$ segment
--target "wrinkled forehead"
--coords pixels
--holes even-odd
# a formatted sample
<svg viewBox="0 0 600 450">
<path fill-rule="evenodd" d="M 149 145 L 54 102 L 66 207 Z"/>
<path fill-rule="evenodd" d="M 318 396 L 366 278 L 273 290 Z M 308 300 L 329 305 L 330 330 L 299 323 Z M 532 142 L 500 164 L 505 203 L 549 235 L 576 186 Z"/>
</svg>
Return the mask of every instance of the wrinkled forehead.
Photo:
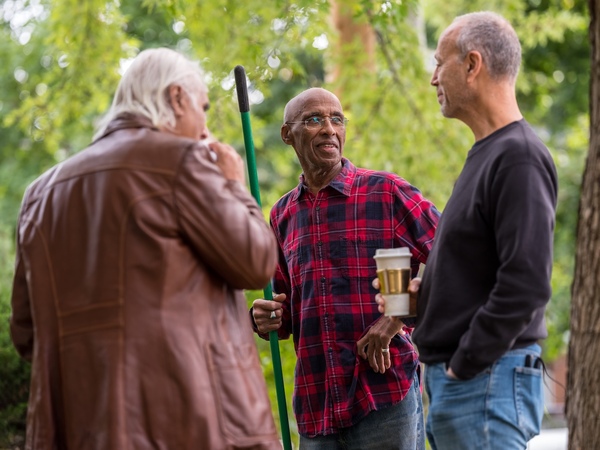
<svg viewBox="0 0 600 450">
<path fill-rule="evenodd" d="M 311 113 L 329 115 L 344 115 L 341 104 L 336 96 L 327 90 L 319 88 L 312 88 L 300 94 L 291 100 L 286 106 L 284 113 L 284 122 L 292 121 L 300 117 Z"/>
</svg>

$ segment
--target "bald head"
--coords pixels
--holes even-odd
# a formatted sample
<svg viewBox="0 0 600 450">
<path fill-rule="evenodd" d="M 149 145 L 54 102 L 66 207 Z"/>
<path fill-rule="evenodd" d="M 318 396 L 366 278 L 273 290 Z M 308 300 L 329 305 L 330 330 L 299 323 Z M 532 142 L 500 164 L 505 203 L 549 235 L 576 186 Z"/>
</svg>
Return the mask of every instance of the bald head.
<svg viewBox="0 0 600 450">
<path fill-rule="evenodd" d="M 294 121 L 305 112 L 306 106 L 308 102 L 320 98 L 325 99 L 328 101 L 335 101 L 339 106 L 340 111 L 342 110 L 340 101 L 334 94 L 327 90 L 322 88 L 309 88 L 290 100 L 285 106 L 283 118 L 284 123 Z"/>
</svg>

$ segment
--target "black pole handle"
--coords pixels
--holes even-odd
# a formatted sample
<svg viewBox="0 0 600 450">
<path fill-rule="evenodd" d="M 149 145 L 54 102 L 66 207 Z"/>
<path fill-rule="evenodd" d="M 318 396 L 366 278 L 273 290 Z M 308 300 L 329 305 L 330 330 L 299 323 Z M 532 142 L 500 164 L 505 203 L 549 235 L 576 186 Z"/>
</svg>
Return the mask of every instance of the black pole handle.
<svg viewBox="0 0 600 450">
<path fill-rule="evenodd" d="M 235 80 L 236 88 L 238 99 L 239 109 L 241 113 L 249 112 L 249 105 L 248 92 L 244 67 L 238 64 L 234 69 Z"/>
</svg>

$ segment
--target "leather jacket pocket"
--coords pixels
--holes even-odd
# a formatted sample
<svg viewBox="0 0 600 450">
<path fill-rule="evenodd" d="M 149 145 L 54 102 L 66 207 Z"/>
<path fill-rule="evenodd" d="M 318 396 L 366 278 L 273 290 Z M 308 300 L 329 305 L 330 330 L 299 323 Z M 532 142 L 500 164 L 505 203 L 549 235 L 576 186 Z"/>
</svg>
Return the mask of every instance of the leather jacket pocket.
<svg viewBox="0 0 600 450">
<path fill-rule="evenodd" d="M 266 394 L 266 387 L 262 372 L 258 362 L 254 341 L 250 343 L 242 343 L 235 345 L 226 342 L 220 343 L 209 343 L 207 355 L 210 360 L 210 375 L 221 432 L 233 446 L 246 446 L 277 439 L 277 435 L 272 417 L 271 405 Z"/>
</svg>

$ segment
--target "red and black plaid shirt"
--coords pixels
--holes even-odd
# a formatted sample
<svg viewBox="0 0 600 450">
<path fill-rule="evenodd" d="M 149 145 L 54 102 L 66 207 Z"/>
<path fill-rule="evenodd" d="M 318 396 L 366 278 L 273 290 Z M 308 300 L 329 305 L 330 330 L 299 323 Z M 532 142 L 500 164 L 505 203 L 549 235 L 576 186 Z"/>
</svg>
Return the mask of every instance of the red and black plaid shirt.
<svg viewBox="0 0 600 450">
<path fill-rule="evenodd" d="M 342 172 L 315 197 L 303 183 L 280 199 L 271 211 L 271 224 L 279 243 L 280 261 L 273 283 L 274 292 L 287 294 L 279 337 L 284 340 L 292 334 L 297 355 L 293 406 L 300 435 L 311 436 L 336 433 L 341 428 L 353 425 L 370 412 L 400 402 L 410 388 L 418 362 L 418 357 L 408 337 L 395 336 L 390 346 L 392 367 L 383 374 L 375 373 L 366 361 L 357 355 L 357 341 L 380 316 L 374 299 L 376 292 L 370 284 L 376 276 L 374 256 L 376 248 L 409 247 L 412 253 L 413 276 L 420 262 L 425 262 L 431 247 L 439 215 L 433 204 L 424 198 L 419 191 L 397 175 L 358 168 L 344 158 Z"/>
</svg>

